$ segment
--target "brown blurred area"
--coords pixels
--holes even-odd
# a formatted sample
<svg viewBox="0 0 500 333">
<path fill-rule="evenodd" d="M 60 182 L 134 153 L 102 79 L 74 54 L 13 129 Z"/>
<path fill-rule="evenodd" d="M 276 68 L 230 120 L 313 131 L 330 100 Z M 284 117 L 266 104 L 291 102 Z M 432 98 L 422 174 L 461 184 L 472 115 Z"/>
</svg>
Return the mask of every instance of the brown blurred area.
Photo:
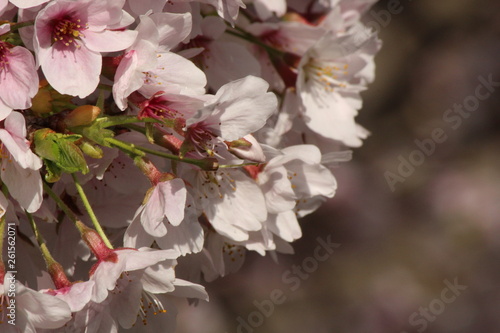
<svg viewBox="0 0 500 333">
<path fill-rule="evenodd" d="M 416 332 L 441 333 L 500 332 L 500 87 L 470 112 L 453 121 L 444 119 L 455 105 L 471 101 L 481 77 L 500 83 L 500 0 L 402 0 L 403 12 L 391 16 L 389 24 L 379 30 L 384 46 L 377 59 L 377 79 L 364 94 L 364 106 L 357 120 L 372 133 L 362 148 L 354 150 L 353 160 L 338 167 L 334 172 L 339 184 L 338 194 L 315 213 L 302 220 L 304 237 L 293 244 L 297 255 L 279 257 L 279 265 L 269 258 L 250 253 L 241 271 L 207 285 L 212 301 L 195 307 L 180 305 L 178 323 L 179 333 L 221 333 L 225 332 L 258 333 L 304 332 L 327 333 L 385 333 Z M 435 149 L 404 181 L 395 183 L 393 192 L 386 179 L 386 172 L 398 174 L 401 158 L 407 159 L 418 147 L 414 141 L 428 142 L 436 129 L 442 129 L 447 140 L 435 144 Z M 292 290 L 293 284 L 284 280 L 284 274 L 313 256 L 319 238 L 328 238 L 341 245 L 302 280 L 297 289 Z M 281 303 L 260 311 L 256 304 L 268 304 L 273 290 L 282 290 Z M 389 1 L 380 1 L 373 11 L 387 10 Z M 376 19 L 369 12 L 367 22 Z M 453 283 L 463 286 L 450 290 Z M 239 318 L 248 324 L 244 329 Z"/>
</svg>

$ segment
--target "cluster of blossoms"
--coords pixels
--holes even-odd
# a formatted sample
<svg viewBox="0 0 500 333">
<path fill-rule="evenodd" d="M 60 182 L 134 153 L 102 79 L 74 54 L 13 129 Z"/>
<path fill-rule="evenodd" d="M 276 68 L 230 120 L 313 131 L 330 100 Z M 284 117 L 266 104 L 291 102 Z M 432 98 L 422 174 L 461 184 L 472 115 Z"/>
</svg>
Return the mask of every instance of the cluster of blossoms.
<svg viewBox="0 0 500 333">
<path fill-rule="evenodd" d="M 173 332 L 176 313 L 173 297 L 208 300 L 203 284 L 235 271 L 243 264 L 246 250 L 261 253 L 292 253 L 291 243 L 302 236 L 298 218 L 315 211 L 324 200 L 335 195 L 336 182 L 330 168 L 350 158 L 349 148 L 359 146 L 369 133 L 354 121 L 361 104 L 360 94 L 374 78 L 373 58 L 380 47 L 379 40 L 359 19 L 376 0 L 89 0 L 0 0 L 0 142 L 1 146 L 0 241 L 0 301 L 0 332 L 116 332 L 120 331 Z"/>
</svg>

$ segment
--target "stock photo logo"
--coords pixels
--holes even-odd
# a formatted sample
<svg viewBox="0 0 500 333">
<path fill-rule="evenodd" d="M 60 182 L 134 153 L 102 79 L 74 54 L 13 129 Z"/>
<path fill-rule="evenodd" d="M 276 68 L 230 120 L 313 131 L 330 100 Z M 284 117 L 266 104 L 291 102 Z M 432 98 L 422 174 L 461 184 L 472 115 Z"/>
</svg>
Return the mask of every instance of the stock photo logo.
<svg viewBox="0 0 500 333">
<path fill-rule="evenodd" d="M 432 129 L 430 137 L 422 139 L 414 139 L 415 148 L 408 155 L 398 155 L 398 161 L 397 172 L 387 170 L 383 174 L 391 192 L 395 192 L 397 183 L 404 183 L 415 171 L 420 166 L 430 157 L 434 154 L 438 146 L 443 143 L 449 138 L 444 127 L 437 127 Z M 500 81 L 495 81 L 491 73 L 487 76 L 478 76 L 477 80 L 479 81 L 475 88 L 473 93 L 465 97 L 461 103 L 456 103 L 450 108 L 444 111 L 442 115 L 442 120 L 447 126 L 453 130 L 458 130 L 462 125 L 464 121 L 471 117 L 474 112 L 478 110 L 482 102 L 490 98 L 500 85 Z"/>
<path fill-rule="evenodd" d="M 459 284 L 457 277 L 451 282 L 448 280 L 444 280 L 445 289 L 443 288 L 439 296 L 430 301 L 427 307 L 421 307 L 410 315 L 408 321 L 411 326 L 415 328 L 418 333 L 422 333 L 428 328 L 429 324 L 435 321 L 445 310 L 447 306 L 455 302 L 457 299 L 468 287 L 464 285 Z M 409 333 L 411 332 L 403 331 L 400 333 Z"/>
<path fill-rule="evenodd" d="M 266 319 L 272 316 L 277 306 L 286 303 L 288 293 L 297 291 L 300 287 L 302 283 L 318 270 L 320 264 L 328 260 L 342 244 L 332 242 L 330 234 L 325 238 L 317 237 L 316 242 L 317 244 L 311 255 L 303 259 L 300 265 L 293 265 L 281 274 L 281 281 L 286 288 L 278 288 L 271 291 L 266 299 L 260 300 L 254 300 L 252 303 L 255 309 L 244 317 L 240 316 L 236 318 L 238 325 L 236 329 L 236 333 L 254 333 L 259 327 L 263 325 Z"/>
</svg>

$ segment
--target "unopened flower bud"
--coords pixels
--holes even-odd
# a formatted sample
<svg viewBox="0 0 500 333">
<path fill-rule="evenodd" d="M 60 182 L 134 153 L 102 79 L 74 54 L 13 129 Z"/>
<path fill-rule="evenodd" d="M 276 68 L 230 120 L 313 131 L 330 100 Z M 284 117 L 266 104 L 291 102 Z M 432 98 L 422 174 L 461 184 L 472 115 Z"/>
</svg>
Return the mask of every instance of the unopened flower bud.
<svg viewBox="0 0 500 333">
<path fill-rule="evenodd" d="M 88 125 L 90 124 L 97 118 L 101 111 L 100 107 L 89 105 L 84 105 L 78 107 L 72 111 L 65 117 L 64 122 L 68 127 L 72 127 Z"/>
<path fill-rule="evenodd" d="M 234 155 L 240 158 L 261 163 L 265 162 L 266 158 L 262 149 L 260 145 L 253 136 L 254 135 L 249 134 L 244 137 L 234 141 L 230 142 L 226 142 L 229 151 Z"/>
<path fill-rule="evenodd" d="M 75 105 L 71 102 L 72 96 L 66 95 L 61 94 L 51 87 L 46 80 L 42 80 L 39 85 L 39 89 L 36 95 L 33 97 L 31 110 L 37 115 L 42 117 L 47 116 L 51 114 L 60 112 Z"/>
</svg>

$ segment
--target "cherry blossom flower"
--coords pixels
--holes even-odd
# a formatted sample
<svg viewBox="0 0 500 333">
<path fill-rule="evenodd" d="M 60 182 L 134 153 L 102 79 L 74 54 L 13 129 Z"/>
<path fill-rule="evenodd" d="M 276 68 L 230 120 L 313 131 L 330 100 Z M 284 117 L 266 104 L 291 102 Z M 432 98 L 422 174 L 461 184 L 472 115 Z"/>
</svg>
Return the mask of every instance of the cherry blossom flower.
<svg viewBox="0 0 500 333">
<path fill-rule="evenodd" d="M 137 248 L 150 246 L 155 242 L 162 249 L 167 250 L 169 249 L 177 251 L 182 256 L 192 253 L 198 253 L 203 249 L 204 239 L 204 233 L 202 227 L 198 221 L 198 216 L 194 206 L 193 200 L 188 193 L 184 214 L 185 214 L 184 220 L 177 226 L 167 224 L 165 219 L 159 223 L 166 224 L 166 233 L 159 236 L 149 233 L 144 226 L 149 221 L 142 221 L 141 218 L 142 207 L 137 211 L 136 215 L 126 231 L 124 237 L 124 246 Z"/>
<path fill-rule="evenodd" d="M 175 260 L 165 260 L 160 263 L 151 266 L 142 270 L 125 271 L 116 281 L 114 287 L 105 299 L 100 302 L 91 302 L 83 309 L 75 314 L 74 319 L 68 326 L 78 329 L 84 328 L 91 332 L 114 331 L 119 327 L 126 329 L 135 328 L 140 331 L 152 327 L 162 331 L 174 329 L 175 325 L 176 308 L 170 300 L 171 296 L 190 297 L 208 300 L 208 296 L 203 287 L 180 279 L 176 278 L 174 268 L 177 264 Z"/>
<path fill-rule="evenodd" d="M 42 200 L 42 184 L 39 170 L 42 165 L 40 158 L 33 153 L 30 148 L 30 144 L 26 139 L 26 132 L 25 119 L 21 113 L 14 111 L 4 120 L 4 128 L 0 128 L 1 154 L 2 154 L 0 175 L 3 182 L 7 185 L 10 195 L 19 202 L 20 205 L 29 212 L 34 212 L 40 207 Z"/>
<path fill-rule="evenodd" d="M 0 312 L 2 317 L 0 321 L 0 328 L 2 332 L 23 333 L 35 333 L 40 329 L 55 329 L 61 327 L 71 319 L 71 312 L 67 303 L 51 295 L 47 295 L 36 291 L 29 288 L 16 281 L 16 277 L 9 273 L 6 274 L 3 265 L 0 268 Z M 12 300 L 15 308 L 14 318 L 9 317 L 10 310 L 8 306 L 12 306 Z M 13 318 L 14 320 L 9 323 Z"/>
<path fill-rule="evenodd" d="M 204 73 L 191 62 L 180 55 L 167 51 L 188 36 L 191 26 L 191 17 L 187 14 L 180 14 L 160 13 L 162 14 L 148 16 L 142 15 L 137 29 L 138 36 L 134 44 L 127 50 L 116 71 L 113 89 L 113 96 L 119 108 L 123 110 L 127 107 L 126 99 L 132 92 L 137 91 L 148 98 L 161 91 L 166 93 L 188 95 L 201 95 L 205 93 L 206 78 Z"/>
<path fill-rule="evenodd" d="M 267 92 L 268 84 L 263 80 L 259 78 L 251 76 L 231 82 L 221 87 L 216 94 L 211 100 L 207 101 L 205 106 L 201 109 L 192 117 L 186 120 L 187 132 L 188 137 L 194 145 L 200 151 L 208 149 L 210 150 L 214 143 L 213 139 L 219 137 L 223 140 L 228 141 L 233 141 L 241 138 L 263 127 L 266 121 L 273 113 L 276 109 L 277 105 L 277 100 L 273 93 Z"/>
<path fill-rule="evenodd" d="M 361 47 L 356 47 L 354 35 L 338 37 L 331 33 L 327 33 L 304 55 L 300 62 L 297 86 L 298 93 L 304 106 L 303 117 L 307 126 L 312 130 L 325 137 L 340 141 L 349 146 L 355 147 L 361 145 L 363 139 L 367 137 L 367 132 L 355 123 L 354 119 L 361 105 L 361 99 L 359 93 L 365 89 L 367 80 L 359 76 L 372 59 L 367 56 L 378 50 L 376 37 L 372 36 L 369 40 L 365 41 Z"/>
<path fill-rule="evenodd" d="M 98 85 L 102 64 L 101 52 L 111 52 L 125 49 L 132 44 L 138 32 L 122 29 L 131 22 L 128 16 L 121 10 L 124 0 L 117 1 L 107 0 L 80 0 L 76 1 L 62 0 L 57 0 L 51 2 L 37 14 L 35 25 L 35 41 L 34 46 L 38 61 L 48 82 L 61 93 L 76 96 L 83 98 L 92 93 Z"/>
<path fill-rule="evenodd" d="M 100 258 L 99 262 L 94 266 L 91 280 L 95 282 L 92 298 L 93 301 L 98 303 L 103 301 L 107 296 L 110 291 L 114 289 L 117 281 L 124 272 L 143 270 L 162 261 L 169 259 L 175 259 L 179 255 L 177 251 L 169 250 L 155 250 L 148 248 L 143 248 L 138 250 L 134 249 L 124 249 L 110 250 L 106 257 Z"/>
<path fill-rule="evenodd" d="M 141 221 L 147 232 L 152 235 L 161 237 L 165 235 L 167 231 L 164 221 L 172 225 L 177 226 L 181 223 L 184 218 L 184 210 L 186 199 L 186 193 L 185 185 L 182 179 L 177 178 L 171 180 L 161 181 L 156 184 L 149 193 L 146 204 L 141 209 Z"/>
<path fill-rule="evenodd" d="M 64 275 L 64 283 L 58 283 L 55 289 L 51 289 L 40 290 L 40 292 L 45 294 L 54 296 L 66 302 L 72 312 L 77 312 L 81 310 L 90 302 L 94 285 L 94 281 L 79 281 L 74 283 L 70 283 Z M 57 283 L 61 281 L 61 274 L 59 274 Z"/>
<path fill-rule="evenodd" d="M 332 167 L 351 158 L 345 147 L 359 147 L 369 133 L 355 121 L 362 104 L 361 93 L 374 78 L 374 57 L 381 45 L 375 34 L 359 20 L 376 0 L 40 0 L 0 0 L 0 68 L 0 179 L 4 189 L 0 193 L 0 220 L 24 237 L 17 238 L 17 282 L 6 272 L 0 259 L 0 332 L 63 332 L 175 332 L 177 311 L 173 297 L 209 300 L 201 281 L 211 281 L 241 269 L 248 250 L 276 258 L 276 253 L 293 253 L 293 243 L 303 235 L 299 219 L 317 209 L 323 202 L 335 195 L 337 184 Z M 7 323 L 12 286 L 16 286 L 16 327 Z"/>
<path fill-rule="evenodd" d="M 192 194 L 196 202 L 199 209 L 204 215 L 211 227 L 217 231 L 217 233 L 235 241 L 243 241 L 248 239 L 248 232 L 262 229 L 262 224 L 267 218 L 267 211 L 265 207 L 265 200 L 261 190 L 254 180 L 249 177 L 242 171 L 237 169 L 235 170 L 228 169 L 223 171 L 212 172 L 193 170 L 186 172 L 183 176 L 193 185 Z M 233 218 L 238 215 L 238 219 Z"/>
<path fill-rule="evenodd" d="M 10 113 L 12 109 L 28 109 L 31 105 L 31 98 L 35 95 L 38 90 L 38 77 L 33 56 L 26 48 L 19 46 L 14 46 L 4 41 L 0 41 L 0 120 L 5 119 Z M 9 25 L 5 24 L 0 27 L 0 35 L 9 31 Z"/>
</svg>

